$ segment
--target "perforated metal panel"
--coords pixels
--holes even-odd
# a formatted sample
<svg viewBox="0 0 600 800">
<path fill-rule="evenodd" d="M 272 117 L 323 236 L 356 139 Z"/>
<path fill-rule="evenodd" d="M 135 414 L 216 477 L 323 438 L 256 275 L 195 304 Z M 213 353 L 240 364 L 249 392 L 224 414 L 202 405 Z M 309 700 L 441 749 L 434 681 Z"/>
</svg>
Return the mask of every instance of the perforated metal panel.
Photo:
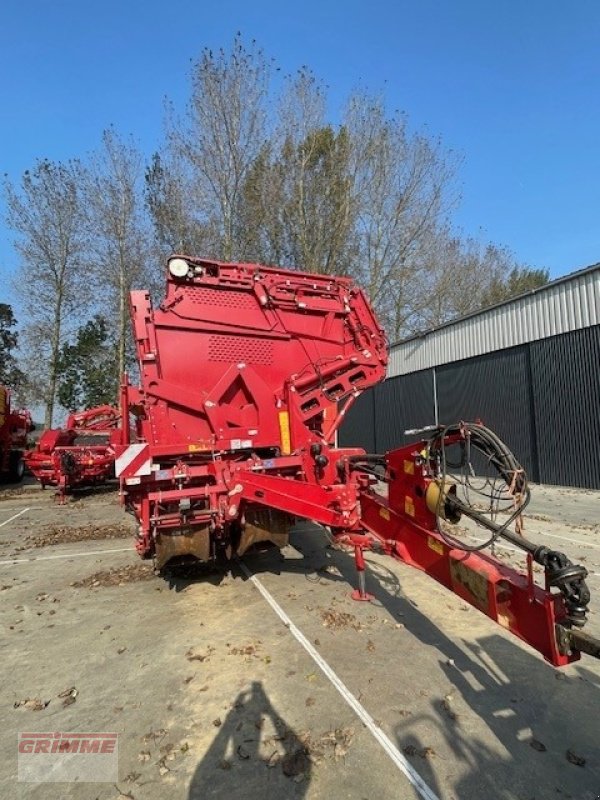
<svg viewBox="0 0 600 800">
<path fill-rule="evenodd" d="M 224 307 L 242 309 L 252 309 L 256 308 L 257 304 L 256 298 L 247 292 L 235 291 L 228 291 L 226 292 L 206 287 L 190 287 L 186 289 L 187 296 L 191 302 L 203 305 Z"/>
<path fill-rule="evenodd" d="M 208 361 L 219 362 L 262 364 L 271 365 L 273 361 L 273 342 L 263 339 L 255 339 L 248 337 L 220 335 L 210 335 L 208 349 Z"/>
</svg>

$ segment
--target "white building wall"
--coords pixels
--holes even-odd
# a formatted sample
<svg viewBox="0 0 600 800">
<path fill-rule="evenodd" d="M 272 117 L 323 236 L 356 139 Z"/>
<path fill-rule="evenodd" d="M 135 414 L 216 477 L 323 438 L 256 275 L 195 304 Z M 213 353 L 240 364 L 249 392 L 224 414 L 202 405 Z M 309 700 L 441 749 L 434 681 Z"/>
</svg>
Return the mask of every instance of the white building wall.
<svg viewBox="0 0 600 800">
<path fill-rule="evenodd" d="M 410 338 L 392 347 L 387 377 L 397 376 L 511 347 L 544 338 L 600 324 L 600 264 L 560 279 L 516 299 Z"/>
</svg>

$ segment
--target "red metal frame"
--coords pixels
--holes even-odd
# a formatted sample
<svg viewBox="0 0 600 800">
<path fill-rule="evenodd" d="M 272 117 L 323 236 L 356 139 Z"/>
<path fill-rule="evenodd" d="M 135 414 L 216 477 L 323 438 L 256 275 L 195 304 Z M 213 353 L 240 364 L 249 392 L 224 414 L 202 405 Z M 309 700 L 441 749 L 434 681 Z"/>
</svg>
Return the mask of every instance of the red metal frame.
<svg viewBox="0 0 600 800">
<path fill-rule="evenodd" d="M 27 436 L 33 429 L 32 417 L 29 411 L 23 409 L 13 410 L 11 406 L 11 391 L 4 386 L 0 385 L 0 475 L 10 474 L 14 466 L 15 459 L 21 459 L 27 446 Z"/>
<path fill-rule="evenodd" d="M 114 475 L 114 466 L 115 456 L 114 445 L 121 440 L 121 433 L 119 429 L 120 411 L 112 406 L 105 405 L 69 415 L 65 429 L 49 429 L 42 434 L 34 449 L 25 454 L 26 465 L 43 488 L 54 485 L 57 489 L 57 499 L 63 503 L 67 493 L 76 488 L 103 484 Z"/>
<path fill-rule="evenodd" d="M 385 457 L 390 499 L 373 491 L 374 478 L 358 463 L 364 450 L 334 447 L 334 435 L 349 407 L 361 391 L 384 379 L 388 344 L 363 293 L 347 279 L 289 271 L 253 264 L 234 264 L 177 256 L 177 274 L 168 276 L 166 298 L 155 311 L 146 292 L 132 292 L 131 307 L 140 371 L 139 389 L 124 381 L 121 392 L 122 420 L 117 465 L 123 499 L 140 521 L 136 547 L 142 557 L 152 556 L 161 538 L 199 531 L 222 542 L 254 507 L 310 519 L 330 527 L 339 540 L 353 547 L 360 582 L 354 598 L 366 601 L 364 550 L 374 547 L 424 572 L 539 651 L 551 664 L 564 665 L 579 658 L 579 652 L 558 645 L 555 625 L 569 627 L 562 595 L 534 584 L 532 571 L 520 573 L 481 553 L 467 553 L 448 544 L 438 531 L 436 515 L 427 507 L 426 496 L 433 474 L 418 445 L 394 450 Z"/>
<path fill-rule="evenodd" d="M 109 405 L 103 405 L 77 412 L 72 412 L 67 418 L 65 429 L 70 430 L 75 430 L 81 432 L 89 432 L 96 431 L 104 433 L 118 429 L 120 421 L 120 411 L 113 406 Z"/>
<path fill-rule="evenodd" d="M 555 633 L 555 625 L 568 623 L 562 595 L 535 584 L 532 572 L 522 573 L 481 552 L 467 552 L 451 547 L 438 532 L 436 515 L 428 509 L 426 502 L 427 489 L 431 481 L 418 444 L 391 451 L 386 457 L 389 477 L 389 500 L 372 490 L 362 490 L 361 495 L 361 522 L 376 540 L 367 543 L 368 547 L 378 546 L 385 553 L 425 573 L 530 645 L 556 666 L 562 666 L 579 659 L 580 655 L 576 650 L 569 654 L 560 652 Z"/>
<path fill-rule="evenodd" d="M 190 274 L 180 278 L 168 276 L 166 298 L 155 311 L 146 292 L 131 293 L 132 318 L 140 367 L 140 388 L 123 385 L 122 404 L 136 415 L 135 437 L 127 419 L 123 426 L 121 455 L 134 439 L 146 442 L 153 467 L 149 474 L 132 475 L 123 472 L 122 493 L 141 521 L 137 547 L 143 555 L 152 555 L 156 533 L 181 527 L 180 501 L 191 500 L 191 507 L 186 509 L 186 524 L 208 524 L 219 531 L 242 516 L 236 487 L 244 485 L 244 500 L 337 526 L 358 527 L 359 521 L 356 486 L 343 485 L 337 476 L 336 462 L 361 450 L 338 450 L 332 444 L 336 431 L 351 402 L 365 389 L 384 378 L 387 361 L 387 341 L 362 292 L 349 279 L 303 273 L 252 264 L 232 264 L 189 258 Z"/>
</svg>

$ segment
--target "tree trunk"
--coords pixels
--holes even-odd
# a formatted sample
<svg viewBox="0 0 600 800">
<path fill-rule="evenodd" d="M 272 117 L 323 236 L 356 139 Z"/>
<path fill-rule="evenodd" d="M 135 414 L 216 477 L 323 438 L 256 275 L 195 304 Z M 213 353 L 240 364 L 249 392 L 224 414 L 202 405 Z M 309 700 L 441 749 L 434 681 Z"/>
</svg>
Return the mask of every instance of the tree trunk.
<svg viewBox="0 0 600 800">
<path fill-rule="evenodd" d="M 119 382 L 125 370 L 126 344 L 126 329 L 128 313 L 126 293 L 125 276 L 124 272 L 123 261 L 121 260 L 119 276 L 119 331 L 118 354 L 118 374 L 117 378 Z"/>
<path fill-rule="evenodd" d="M 45 413 L 45 428 L 51 428 L 53 423 L 53 417 L 57 385 L 59 352 L 60 346 L 61 323 L 62 309 L 62 293 L 59 293 L 56 301 L 51 340 L 51 351 L 49 369 L 49 382 Z"/>
</svg>

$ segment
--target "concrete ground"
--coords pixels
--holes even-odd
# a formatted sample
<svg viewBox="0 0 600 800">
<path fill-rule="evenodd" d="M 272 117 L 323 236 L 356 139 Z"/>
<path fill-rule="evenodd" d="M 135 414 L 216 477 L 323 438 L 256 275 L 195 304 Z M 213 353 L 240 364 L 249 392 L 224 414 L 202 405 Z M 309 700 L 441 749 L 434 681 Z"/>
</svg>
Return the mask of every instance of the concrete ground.
<svg viewBox="0 0 600 800">
<path fill-rule="evenodd" d="M 143 799 L 203 800 L 213 798 L 404 800 L 408 798 L 535 800 L 600 798 L 600 662 L 587 658 L 561 671 L 553 670 L 538 655 L 420 573 L 384 557 L 370 555 L 367 585 L 376 598 L 372 603 L 352 603 L 348 593 L 354 581 L 353 558 L 329 547 L 324 532 L 306 523 L 298 526 L 286 551 L 248 558 L 246 565 L 294 625 L 279 617 L 244 572 L 170 581 L 159 578 L 134 554 L 128 537 L 134 522 L 121 510 L 114 490 L 82 497 L 66 506 L 55 506 L 51 493 L 27 486 L 21 491 L 0 493 L 0 614 L 2 625 L 0 772 L 0 797 L 32 800 Z M 119 774 L 116 783 L 25 783 L 17 781 L 17 733 L 31 731 L 113 731 L 119 733 Z M 592 597 L 589 630 L 600 637 L 600 493 L 536 486 L 526 535 L 560 548 L 589 568 Z M 294 635 L 295 627 L 372 720 L 376 738 Z M 515 553 L 505 549 L 502 558 L 512 560 Z"/>
</svg>

